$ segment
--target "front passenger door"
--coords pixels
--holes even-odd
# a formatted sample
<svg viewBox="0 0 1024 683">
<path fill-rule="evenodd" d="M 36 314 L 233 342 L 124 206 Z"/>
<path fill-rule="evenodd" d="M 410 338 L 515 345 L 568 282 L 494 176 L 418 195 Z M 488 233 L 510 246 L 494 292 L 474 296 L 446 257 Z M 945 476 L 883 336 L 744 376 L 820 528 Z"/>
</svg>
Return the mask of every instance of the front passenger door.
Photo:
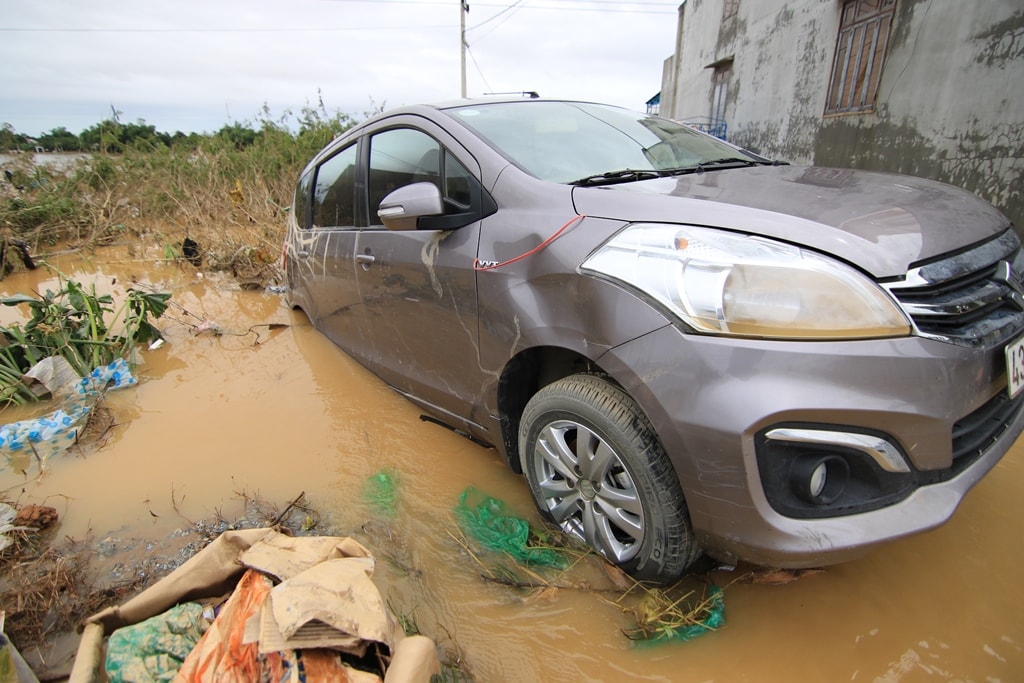
<svg viewBox="0 0 1024 683">
<path fill-rule="evenodd" d="M 368 190 L 370 227 L 360 232 L 357 247 L 357 276 L 362 306 L 360 321 L 372 349 L 368 362 L 385 381 L 414 400 L 449 415 L 465 417 L 478 398 L 482 385 L 478 360 L 476 282 L 473 264 L 477 255 L 480 221 L 484 214 L 481 188 L 466 164 L 476 164 L 467 154 L 465 164 L 436 138 L 417 128 L 400 126 L 368 136 Z M 445 215 L 419 218 L 419 230 L 388 231 L 377 216 L 378 203 L 393 189 L 416 182 L 431 182 L 439 186 L 445 206 Z"/>
</svg>

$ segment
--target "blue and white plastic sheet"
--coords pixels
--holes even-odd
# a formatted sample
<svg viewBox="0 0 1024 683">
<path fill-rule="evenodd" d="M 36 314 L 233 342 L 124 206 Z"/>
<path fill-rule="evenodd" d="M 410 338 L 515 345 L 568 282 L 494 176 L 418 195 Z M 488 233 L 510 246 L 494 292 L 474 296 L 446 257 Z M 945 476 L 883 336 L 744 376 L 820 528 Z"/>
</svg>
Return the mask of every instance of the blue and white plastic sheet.
<svg viewBox="0 0 1024 683">
<path fill-rule="evenodd" d="M 60 408 L 45 416 L 0 426 L 0 454 L 10 463 L 11 459 L 26 454 L 33 454 L 42 464 L 49 457 L 65 450 L 76 442 L 78 435 L 94 405 L 104 391 L 121 389 L 135 385 L 137 381 L 124 359 L 118 359 L 109 365 L 94 369 L 90 374 L 64 386 L 47 386 L 53 396 L 64 396 L 64 403 Z M 61 372 L 53 372 L 57 377 Z"/>
</svg>

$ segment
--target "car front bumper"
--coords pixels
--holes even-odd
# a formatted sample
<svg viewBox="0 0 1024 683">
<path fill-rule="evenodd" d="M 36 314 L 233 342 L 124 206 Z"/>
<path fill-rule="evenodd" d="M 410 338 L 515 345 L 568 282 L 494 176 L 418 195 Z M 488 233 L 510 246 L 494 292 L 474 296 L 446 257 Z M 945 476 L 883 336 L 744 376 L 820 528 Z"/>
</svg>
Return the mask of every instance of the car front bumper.
<svg viewBox="0 0 1024 683">
<path fill-rule="evenodd" d="M 598 362 L 636 399 L 651 420 L 677 471 L 699 541 L 707 553 L 723 561 L 743 560 L 769 566 L 810 567 L 843 561 L 861 555 L 869 546 L 938 526 L 949 519 L 966 493 L 1003 457 L 1024 427 L 1024 400 L 1020 397 L 1001 412 L 1001 424 L 982 424 L 984 446 L 954 461 L 953 427 L 962 432 L 966 416 L 981 413 L 1006 388 L 1003 350 L 969 348 L 918 337 L 884 340 L 809 342 L 751 340 L 692 335 L 670 325 L 608 351 Z M 818 434 L 864 434 L 895 446 L 895 464 L 905 463 L 905 473 L 887 472 L 884 459 L 852 451 L 845 442 L 829 446 L 827 438 L 794 456 L 835 453 L 849 461 L 860 477 L 880 485 L 874 494 L 869 483 L 853 499 L 823 506 L 801 503 L 788 506 L 790 465 L 765 437 L 793 430 Z"/>
</svg>

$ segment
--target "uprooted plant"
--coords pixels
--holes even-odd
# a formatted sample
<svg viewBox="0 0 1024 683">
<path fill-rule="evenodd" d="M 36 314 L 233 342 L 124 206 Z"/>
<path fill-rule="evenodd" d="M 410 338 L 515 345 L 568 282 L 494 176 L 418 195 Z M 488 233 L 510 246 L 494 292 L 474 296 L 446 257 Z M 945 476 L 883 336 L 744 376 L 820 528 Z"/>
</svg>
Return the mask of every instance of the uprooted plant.
<svg viewBox="0 0 1024 683">
<path fill-rule="evenodd" d="M 61 356 L 81 377 L 122 357 L 131 362 L 136 346 L 161 339 L 161 332 L 150 322 L 163 314 L 171 297 L 170 293 L 150 292 L 130 288 L 117 309 L 112 294 L 98 294 L 94 284 L 87 287 L 74 280 L 58 275 L 59 288 L 34 297 L 20 294 L 0 299 L 0 304 L 7 306 L 26 305 L 31 318 L 23 325 L 18 323 L 0 327 L 0 403 L 9 402 L 19 404 L 35 400 L 36 396 L 22 380 L 22 376 L 35 364 L 50 356 Z"/>
</svg>

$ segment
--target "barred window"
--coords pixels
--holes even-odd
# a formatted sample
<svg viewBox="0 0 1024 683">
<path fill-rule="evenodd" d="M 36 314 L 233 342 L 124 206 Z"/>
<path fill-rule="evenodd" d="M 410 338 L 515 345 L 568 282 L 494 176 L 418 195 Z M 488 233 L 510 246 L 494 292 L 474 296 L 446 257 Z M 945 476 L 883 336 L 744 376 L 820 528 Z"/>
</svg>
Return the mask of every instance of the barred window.
<svg viewBox="0 0 1024 683">
<path fill-rule="evenodd" d="M 713 74 L 712 87 L 712 96 L 710 117 L 712 125 L 724 121 L 727 101 L 729 81 L 732 69 L 733 61 L 729 61 L 716 67 Z"/>
<path fill-rule="evenodd" d="M 839 33 L 824 114 L 831 114 L 873 111 L 886 53 L 896 0 L 844 0 Z"/>
</svg>

